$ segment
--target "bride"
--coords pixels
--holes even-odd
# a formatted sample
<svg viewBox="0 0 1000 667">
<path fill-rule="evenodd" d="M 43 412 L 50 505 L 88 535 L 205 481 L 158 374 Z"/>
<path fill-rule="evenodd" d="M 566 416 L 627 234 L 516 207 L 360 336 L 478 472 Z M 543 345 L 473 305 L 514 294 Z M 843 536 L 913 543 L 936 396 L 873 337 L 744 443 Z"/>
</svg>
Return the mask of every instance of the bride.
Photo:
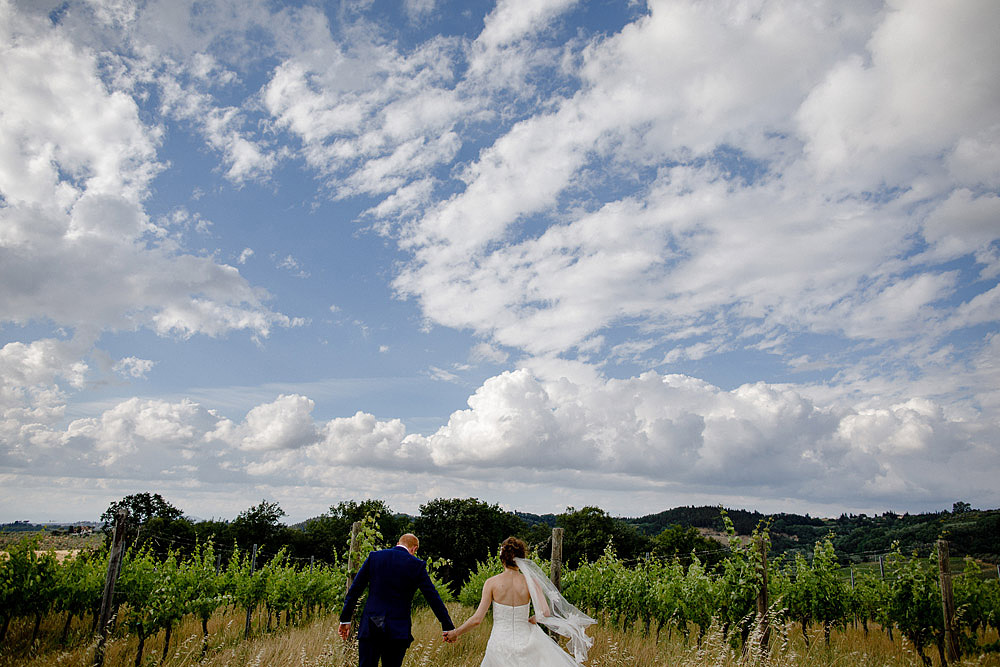
<svg viewBox="0 0 1000 667">
<path fill-rule="evenodd" d="M 481 667 L 578 667 L 585 659 L 593 640 L 585 634 L 586 627 L 597 622 L 566 601 L 535 563 L 526 559 L 526 544 L 516 537 L 510 537 L 501 544 L 500 557 L 505 571 L 485 581 L 480 604 L 474 614 L 459 627 L 445 633 L 445 639 L 450 642 L 482 622 L 492 603 L 493 610 L 493 627 Z M 568 647 L 574 656 L 568 654 L 535 623 L 541 623 L 561 635 L 569 638 Z M 535 615 L 529 617 L 529 604 L 534 606 Z"/>
</svg>

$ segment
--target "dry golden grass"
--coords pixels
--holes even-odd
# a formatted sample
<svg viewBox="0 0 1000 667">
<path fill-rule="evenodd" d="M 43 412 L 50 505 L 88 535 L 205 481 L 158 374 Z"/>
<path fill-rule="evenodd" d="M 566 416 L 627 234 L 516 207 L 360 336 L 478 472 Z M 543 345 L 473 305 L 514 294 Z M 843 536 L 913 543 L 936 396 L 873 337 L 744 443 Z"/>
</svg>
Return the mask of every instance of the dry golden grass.
<svg viewBox="0 0 1000 667">
<path fill-rule="evenodd" d="M 19 542 L 29 536 L 37 536 L 42 538 L 38 548 L 40 552 L 51 550 L 60 551 L 77 551 L 85 549 L 98 549 L 104 544 L 105 536 L 100 531 L 88 534 L 75 534 L 55 535 L 46 531 L 38 532 L 0 532 L 0 550 L 5 550 L 10 546 Z"/>
<path fill-rule="evenodd" d="M 686 642 L 679 632 L 663 633 L 658 639 L 637 626 L 623 630 L 602 622 L 588 631 L 596 639 L 586 666 L 590 667 L 743 667 L 761 663 L 771 667 L 915 667 L 922 664 L 910 645 L 900 641 L 890 642 L 886 634 L 875 629 L 866 637 L 860 628 L 833 632 L 830 648 L 824 645 L 821 631 L 813 635 L 808 649 L 797 626 L 777 629 L 772 633 L 770 658 L 764 664 L 731 648 L 717 628 L 710 629 L 700 647 L 692 638 Z M 143 666 L 190 667 L 197 665 L 208 667 L 354 667 L 358 664 L 355 644 L 342 642 L 337 635 L 338 622 L 335 615 L 325 616 L 300 627 L 285 627 L 243 640 L 244 616 L 238 612 L 216 615 L 210 622 L 208 651 L 202 657 L 200 624 L 188 619 L 175 629 L 168 655 L 163 659 L 163 632 L 146 641 Z M 440 625 L 427 609 L 414 615 L 414 640 L 403 667 L 479 667 L 489 634 L 491 620 L 461 638 L 457 644 L 445 645 L 440 639 Z M 43 624 L 44 641 L 29 657 L 26 648 L 31 626 L 23 622 L 12 627 L 7 645 L 0 651 L 0 667 L 90 667 L 95 646 L 78 641 L 85 628 L 77 631 L 77 644 L 70 648 L 59 648 L 56 641 L 63 627 L 60 619 L 54 617 Z M 134 664 L 138 641 L 133 638 L 112 638 L 107 645 L 106 667 L 129 667 Z M 995 654 L 962 660 L 960 667 L 1000 667 L 1000 656 Z M 465 619 L 473 610 L 454 603 L 448 607 L 457 623 Z"/>
</svg>

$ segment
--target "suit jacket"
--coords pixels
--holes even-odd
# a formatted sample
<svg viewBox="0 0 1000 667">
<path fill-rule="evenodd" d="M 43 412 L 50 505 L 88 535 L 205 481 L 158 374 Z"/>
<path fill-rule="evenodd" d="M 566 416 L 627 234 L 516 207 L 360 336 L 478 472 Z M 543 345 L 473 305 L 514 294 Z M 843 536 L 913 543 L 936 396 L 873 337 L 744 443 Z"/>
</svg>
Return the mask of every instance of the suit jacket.
<svg viewBox="0 0 1000 667">
<path fill-rule="evenodd" d="M 368 599 L 363 611 L 358 631 L 359 638 L 381 635 L 395 639 L 412 641 L 411 626 L 411 608 L 414 595 L 419 588 L 445 630 L 454 628 L 446 607 L 428 575 L 425 562 L 410 554 L 405 548 L 398 546 L 390 549 L 371 552 L 361 568 L 348 591 L 340 617 L 341 623 L 350 621 L 359 598 L 365 588 L 369 588 Z"/>
</svg>

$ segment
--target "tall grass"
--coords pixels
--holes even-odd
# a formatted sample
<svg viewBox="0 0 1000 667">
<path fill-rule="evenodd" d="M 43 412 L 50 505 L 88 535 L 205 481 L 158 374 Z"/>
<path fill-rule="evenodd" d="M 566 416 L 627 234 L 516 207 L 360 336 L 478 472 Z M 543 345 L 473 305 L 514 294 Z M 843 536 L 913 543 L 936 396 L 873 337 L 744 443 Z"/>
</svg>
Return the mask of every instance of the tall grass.
<svg viewBox="0 0 1000 667">
<path fill-rule="evenodd" d="M 890 641 L 886 633 L 874 629 L 866 636 L 859 627 L 834 632 L 828 648 L 819 630 L 807 646 L 797 625 L 772 627 L 769 654 L 766 664 L 733 648 L 718 626 L 710 629 L 699 646 L 693 636 L 687 640 L 678 632 L 646 633 L 640 624 L 624 629 L 603 621 L 588 631 L 595 641 L 587 663 L 588 667 L 743 667 L 762 663 L 770 667 L 917 667 L 922 664 L 911 645 L 900 640 Z M 162 632 L 146 641 L 143 667 L 173 667 L 357 667 L 356 644 L 342 642 L 337 634 L 338 624 L 336 615 L 324 616 L 301 626 L 287 626 L 243 640 L 244 616 L 240 612 L 219 613 L 210 621 L 208 649 L 203 656 L 200 623 L 188 619 L 174 629 L 172 643 L 164 657 Z M 94 644 L 80 640 L 87 628 L 80 628 L 68 647 L 58 646 L 63 621 L 54 615 L 42 626 L 43 643 L 29 648 L 30 628 L 27 623 L 12 626 L 10 637 L 0 653 L 0 667 L 89 667 L 94 655 Z M 490 631 L 490 620 L 449 646 L 441 641 L 440 625 L 430 611 L 424 608 L 414 614 L 414 640 L 403 667 L 479 667 Z M 136 659 L 137 641 L 134 637 L 112 637 L 106 647 L 106 667 L 131 667 Z M 964 659 L 960 667 L 1000 667 L 1000 655 L 994 654 Z M 472 613 L 472 609 L 456 603 L 448 605 L 453 618 L 459 623 Z"/>
</svg>

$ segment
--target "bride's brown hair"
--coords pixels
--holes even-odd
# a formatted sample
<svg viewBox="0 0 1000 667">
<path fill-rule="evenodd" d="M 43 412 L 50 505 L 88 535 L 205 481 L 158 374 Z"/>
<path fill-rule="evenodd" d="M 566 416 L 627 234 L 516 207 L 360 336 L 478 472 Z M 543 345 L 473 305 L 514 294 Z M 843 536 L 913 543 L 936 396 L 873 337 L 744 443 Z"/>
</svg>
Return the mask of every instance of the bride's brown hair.
<svg viewBox="0 0 1000 667">
<path fill-rule="evenodd" d="M 501 544 L 499 556 L 502 563 L 508 567 L 516 567 L 515 558 L 526 558 L 527 548 L 525 542 L 518 538 L 510 536 Z"/>
</svg>

